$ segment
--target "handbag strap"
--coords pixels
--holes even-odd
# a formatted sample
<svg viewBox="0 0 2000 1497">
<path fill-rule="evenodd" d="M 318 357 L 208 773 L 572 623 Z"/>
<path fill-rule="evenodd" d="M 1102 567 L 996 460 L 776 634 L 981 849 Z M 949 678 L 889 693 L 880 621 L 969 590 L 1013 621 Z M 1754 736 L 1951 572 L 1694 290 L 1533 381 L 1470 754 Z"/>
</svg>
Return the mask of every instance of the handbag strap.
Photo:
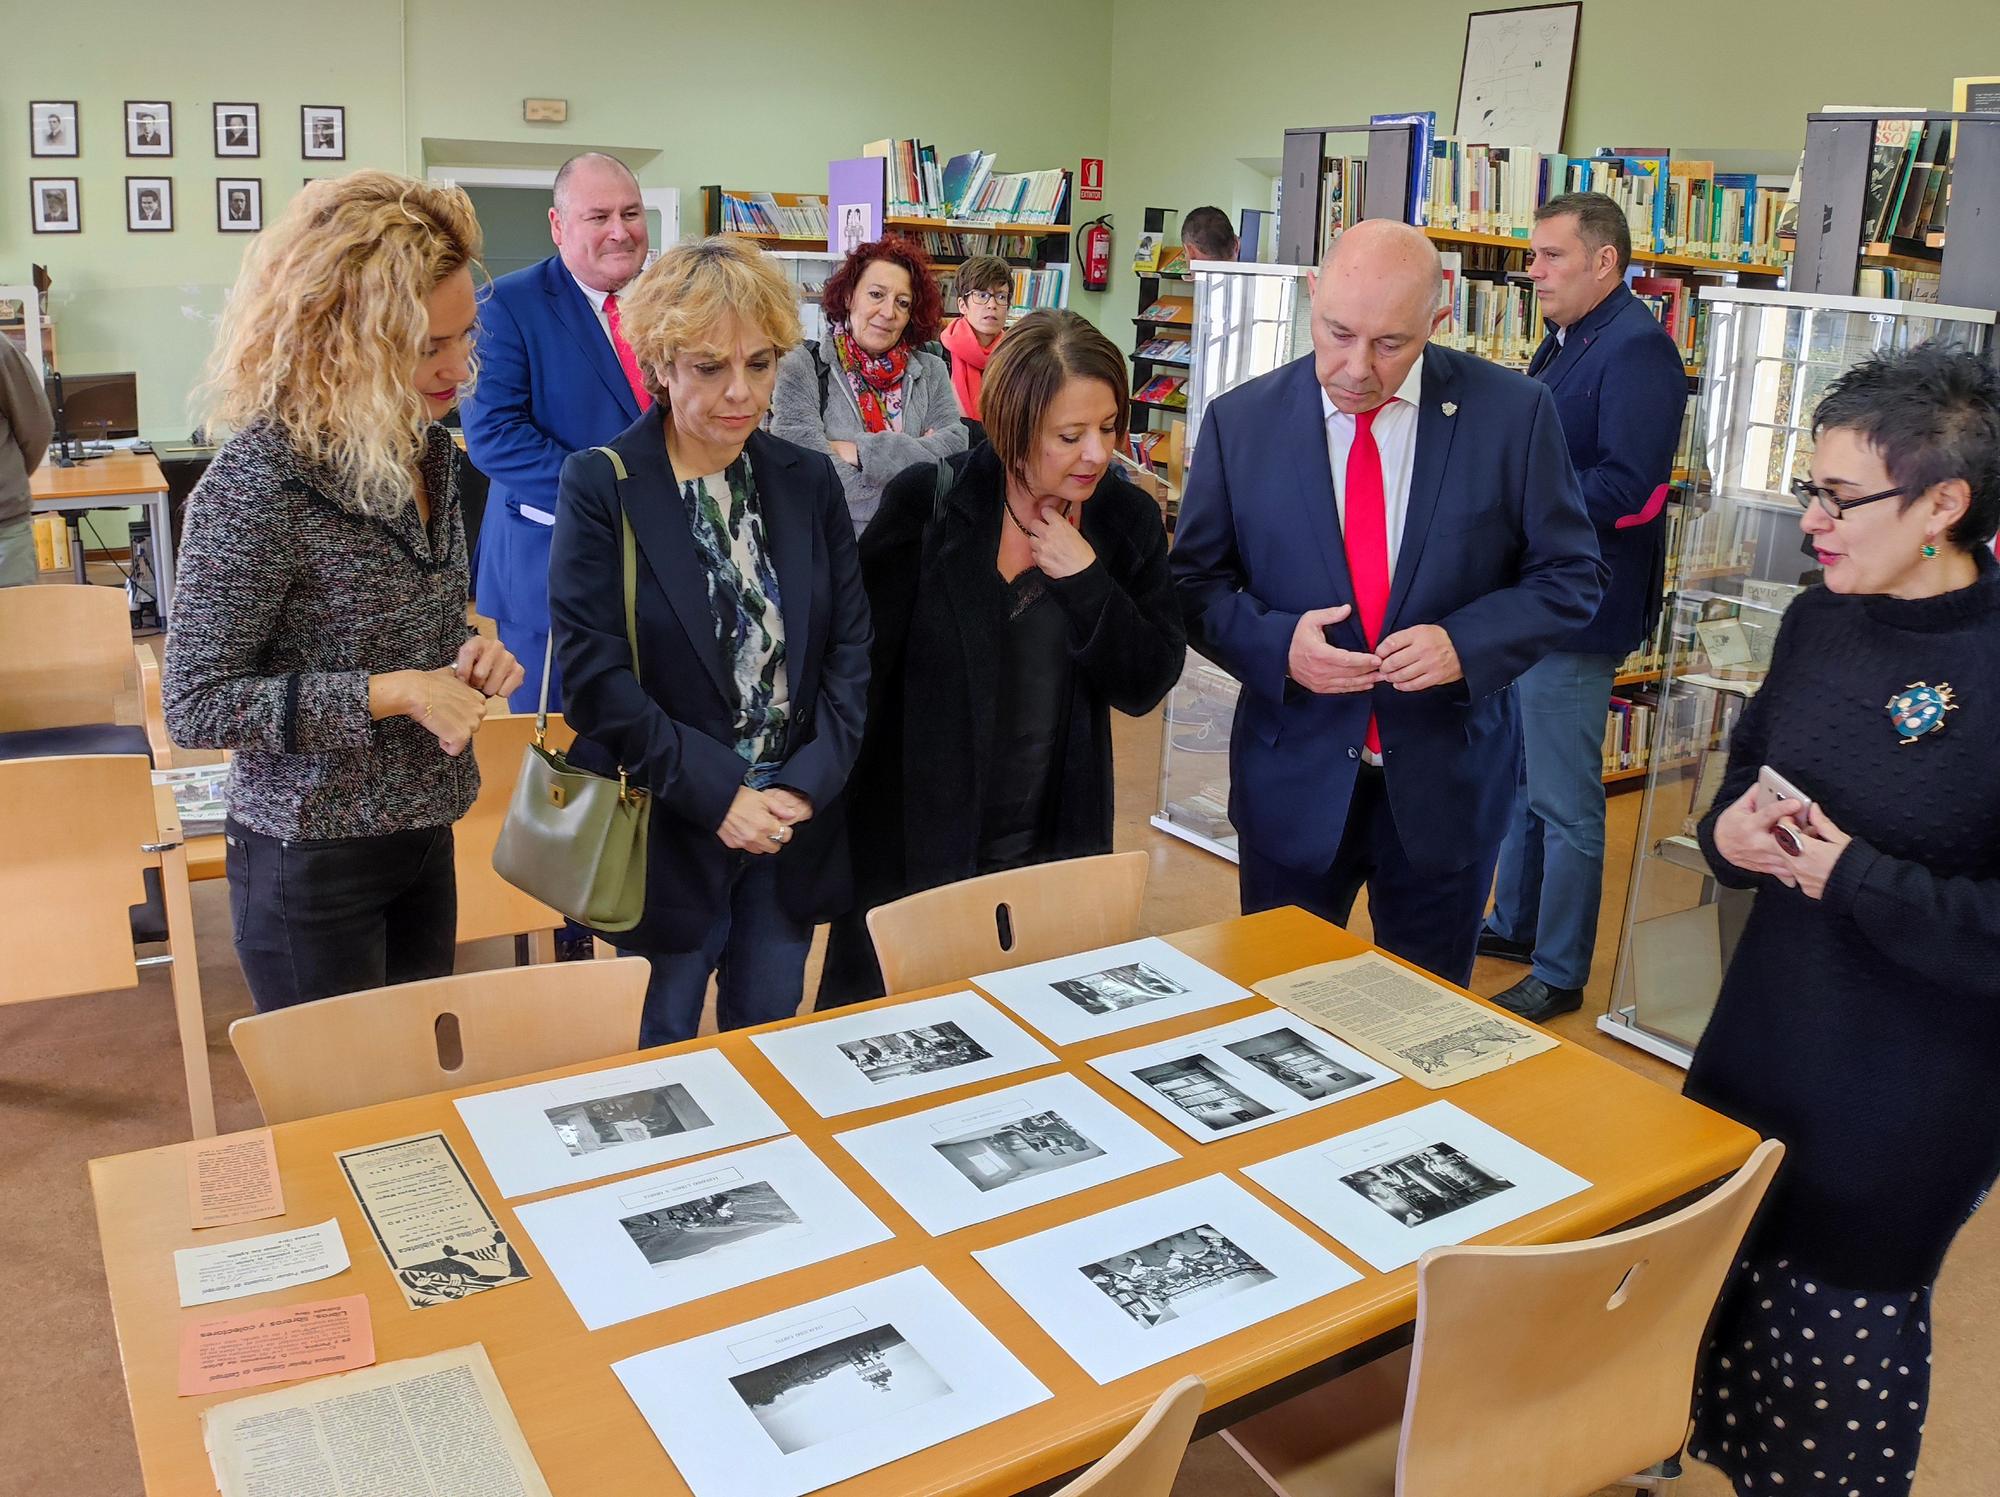
<svg viewBox="0 0 2000 1497">
<path fill-rule="evenodd" d="M 640 665 L 636 623 L 636 538 L 620 495 L 622 589 L 625 631 L 630 651 L 634 678 L 638 677 Z M 541 746 L 546 735 L 549 687 L 553 661 L 553 629 L 552 624 L 545 645 L 544 667 L 536 718 L 536 745 Z M 621 456 L 607 445 L 592 449 L 603 454 L 611 464 L 617 483 L 622 484 L 629 476 Z"/>
</svg>

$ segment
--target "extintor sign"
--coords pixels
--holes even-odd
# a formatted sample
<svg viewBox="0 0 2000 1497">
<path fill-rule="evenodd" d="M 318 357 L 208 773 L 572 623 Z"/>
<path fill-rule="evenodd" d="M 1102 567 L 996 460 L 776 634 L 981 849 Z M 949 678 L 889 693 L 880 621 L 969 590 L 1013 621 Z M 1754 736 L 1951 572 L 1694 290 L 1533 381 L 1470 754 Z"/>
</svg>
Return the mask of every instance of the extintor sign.
<svg viewBox="0 0 2000 1497">
<path fill-rule="evenodd" d="M 1080 201 L 1094 202 L 1103 200 L 1103 159 L 1083 158 L 1081 162 L 1078 183 L 1078 196 Z"/>
</svg>

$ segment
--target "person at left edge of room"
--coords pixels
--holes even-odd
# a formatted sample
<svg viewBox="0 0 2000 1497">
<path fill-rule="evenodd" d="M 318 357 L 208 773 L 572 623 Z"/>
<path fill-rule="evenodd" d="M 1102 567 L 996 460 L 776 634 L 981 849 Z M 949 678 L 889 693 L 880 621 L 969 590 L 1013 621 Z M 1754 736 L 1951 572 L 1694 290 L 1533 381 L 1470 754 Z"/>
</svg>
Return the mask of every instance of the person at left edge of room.
<svg viewBox="0 0 2000 1497">
<path fill-rule="evenodd" d="M 1530 964 L 1531 972 L 1492 1001 L 1538 1023 L 1580 1008 L 1595 946 L 1604 874 L 1605 802 L 1601 757 L 1609 704 L 1620 663 L 1652 633 L 1662 607 L 1666 529 L 1664 506 L 1688 396 L 1685 368 L 1673 339 L 1623 282 L 1632 254 L 1625 211 L 1603 193 L 1574 193 L 1552 198 L 1534 213 L 1530 271 L 1549 330 L 1527 372 L 1549 388 L 1609 577 L 1592 621 L 1523 673 L 1516 682 L 1523 732 L 1522 766 L 1511 819 L 1499 856 L 1494 907 L 1479 937 L 1479 954 Z"/>
<path fill-rule="evenodd" d="M 0 586 L 33 584 L 37 577 L 37 562 L 33 536 L 30 479 L 44 459 L 54 430 L 52 415 L 36 365 L 8 339 L 0 338 Z"/>
<path fill-rule="evenodd" d="M 964 416 L 969 423 L 980 423 L 980 392 L 987 365 L 1006 328 L 1012 297 L 1013 271 L 1005 260 L 991 255 L 971 258 L 957 268 L 954 279 L 958 317 L 945 327 L 940 340 L 950 357 L 951 380 Z M 984 425 L 973 425 L 969 444 L 984 440 Z"/>
</svg>

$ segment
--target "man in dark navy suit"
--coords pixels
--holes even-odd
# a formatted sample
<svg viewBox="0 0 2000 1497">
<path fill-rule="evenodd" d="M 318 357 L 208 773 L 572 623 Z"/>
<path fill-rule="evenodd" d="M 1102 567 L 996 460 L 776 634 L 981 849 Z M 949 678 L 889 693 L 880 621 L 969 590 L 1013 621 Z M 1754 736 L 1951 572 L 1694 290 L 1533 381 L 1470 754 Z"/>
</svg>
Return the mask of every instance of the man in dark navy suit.
<svg viewBox="0 0 2000 1497">
<path fill-rule="evenodd" d="M 1343 925 L 1364 885 L 1377 944 L 1455 983 L 1468 980 L 1495 857 L 1511 804 L 1520 744 L 1512 681 L 1593 616 L 1604 573 L 1548 390 L 1520 375 L 1427 342 L 1444 317 L 1440 260 L 1419 229 L 1371 219 L 1342 234 L 1312 283 L 1312 354 L 1222 396 L 1206 408 L 1171 560 L 1192 644 L 1243 682 L 1232 740 L 1231 817 L 1239 834 L 1240 888 L 1244 912 L 1294 903 Z"/>
<path fill-rule="evenodd" d="M 593 153 L 572 158 L 558 171 L 549 218 L 557 255 L 494 281 L 482 298 L 478 344 L 480 366 L 477 383 L 461 407 L 468 457 L 491 482 L 476 557 L 476 607 L 496 622 L 499 637 L 526 669 L 525 683 L 509 700 L 515 711 L 536 710 L 549 636 L 547 577 L 560 471 L 568 455 L 619 437 L 650 403 L 630 349 L 620 331 L 617 294 L 645 267 L 649 238 L 640 188 L 631 171 L 614 157 Z M 550 710 L 561 708 L 560 682 L 551 665 Z"/>
<path fill-rule="evenodd" d="M 1665 528 L 1662 514 L 1687 398 L 1685 371 L 1675 342 L 1622 280 L 1632 254 L 1626 216 L 1614 201 L 1600 193 L 1576 193 L 1553 198 L 1535 213 L 1530 270 L 1549 329 L 1528 370 L 1550 390 L 1610 579 L 1591 622 L 1522 675 L 1517 685 L 1523 725 L 1523 762 L 1512 819 L 1499 859 L 1495 906 L 1479 941 L 1480 953 L 1530 964 L 1530 973 L 1494 1001 L 1538 1022 L 1580 1008 L 1593 956 L 1603 880 L 1605 817 L 1601 756 L 1608 707 L 1619 664 L 1650 635 L 1662 600 Z"/>
</svg>

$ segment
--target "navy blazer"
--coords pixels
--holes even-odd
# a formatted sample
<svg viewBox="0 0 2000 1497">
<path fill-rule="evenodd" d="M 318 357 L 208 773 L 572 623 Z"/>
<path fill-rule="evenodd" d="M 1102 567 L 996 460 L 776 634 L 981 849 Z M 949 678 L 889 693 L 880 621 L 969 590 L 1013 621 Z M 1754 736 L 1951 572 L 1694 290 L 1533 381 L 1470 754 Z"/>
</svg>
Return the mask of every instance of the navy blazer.
<svg viewBox="0 0 2000 1497">
<path fill-rule="evenodd" d="M 480 613 L 540 633 L 549 627 L 547 580 L 552 525 L 521 514 L 521 505 L 552 515 L 559 505 L 559 481 L 564 463 L 573 452 L 609 443 L 640 415 L 639 407 L 596 314 L 558 255 L 493 281 L 481 295 L 477 343 L 479 366 L 476 384 L 463 403 L 461 417 L 469 459 L 491 481 L 476 556 L 476 599 Z M 539 680 L 540 663 L 524 661 L 532 680 Z"/>
<path fill-rule="evenodd" d="M 1686 373 L 1677 346 L 1643 303 L 1622 283 L 1573 327 L 1559 346 L 1552 330 L 1535 354 L 1528 372 L 1549 387 L 1609 575 L 1603 599 L 1592 622 L 1561 646 L 1565 651 L 1626 656 L 1648 637 L 1662 609 L 1666 531 L 1663 506 L 1651 501 L 1670 479 L 1688 397 Z"/>
<path fill-rule="evenodd" d="M 1192 645 L 1244 683 L 1231 740 L 1231 819 L 1248 847 L 1285 866 L 1316 874 L 1330 868 L 1343 832 L 1369 713 L 1378 716 L 1394 819 L 1411 863 L 1435 877 L 1459 871 L 1498 846 L 1514 794 L 1520 725 L 1511 682 L 1589 619 L 1601 595 L 1604 571 L 1548 392 L 1534 380 L 1434 344 L 1425 348 L 1412 484 L 1383 633 L 1429 622 L 1447 630 L 1463 667 L 1463 682 L 1412 694 L 1381 684 L 1366 693 L 1318 696 L 1288 679 L 1288 654 L 1300 615 L 1312 609 L 1354 601 L 1333 488 L 1321 394 L 1310 354 L 1220 397 L 1206 410 L 1170 559 Z M 1368 649 L 1356 616 L 1329 628 L 1336 648 Z"/>
<path fill-rule="evenodd" d="M 694 543 L 666 451 L 663 413 L 657 405 L 611 443 L 629 473 L 622 484 L 602 453 L 581 452 L 564 464 L 548 574 L 552 629 L 566 691 L 566 717 L 579 735 L 570 757 L 581 767 L 609 774 L 620 765 L 655 797 L 649 836 L 646 912 L 638 928 L 615 938 L 620 947 L 663 953 L 696 950 L 725 909 L 728 874 L 747 854 L 724 847 L 716 834 L 749 767 L 734 749 L 735 688 L 710 606 L 703 560 Z M 781 595 L 791 720 L 788 756 L 774 782 L 805 794 L 816 813 L 777 856 L 780 899 L 794 918 L 821 922 L 845 910 L 852 894 L 840 795 L 858 752 L 866 705 L 871 631 L 851 521 L 831 460 L 758 430 L 746 445 Z M 632 522 L 639 558 L 635 591 L 639 671 L 634 677 L 624 623 L 620 507 Z"/>
</svg>

